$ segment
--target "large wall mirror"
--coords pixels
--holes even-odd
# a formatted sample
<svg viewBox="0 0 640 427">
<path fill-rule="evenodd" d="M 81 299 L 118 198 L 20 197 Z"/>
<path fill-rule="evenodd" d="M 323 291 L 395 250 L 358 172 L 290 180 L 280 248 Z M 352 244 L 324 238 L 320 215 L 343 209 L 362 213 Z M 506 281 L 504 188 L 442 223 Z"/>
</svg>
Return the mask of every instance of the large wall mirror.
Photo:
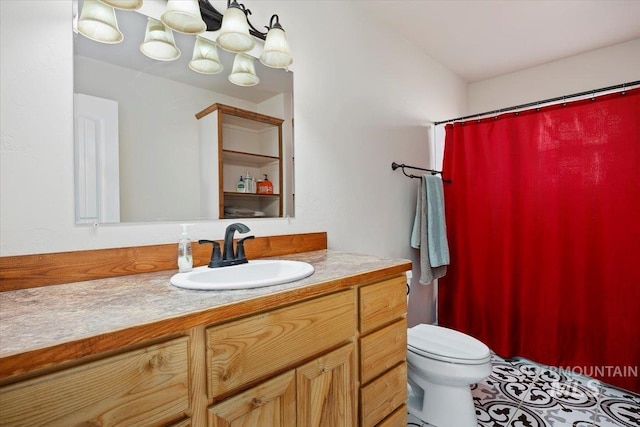
<svg viewBox="0 0 640 427">
<path fill-rule="evenodd" d="M 144 40 L 148 17 L 144 7 L 137 11 L 116 10 L 117 22 L 125 40 L 117 44 L 105 44 L 93 41 L 74 31 L 74 137 L 76 177 L 83 176 L 82 180 L 76 179 L 76 223 L 126 223 L 135 222 L 216 220 L 219 216 L 211 215 L 200 196 L 203 177 L 201 143 L 202 134 L 196 114 L 213 104 L 222 104 L 283 119 L 282 134 L 282 160 L 284 172 L 281 192 L 284 203 L 283 217 L 292 217 L 294 212 L 293 191 L 293 72 L 266 67 L 256 60 L 255 65 L 260 83 L 251 87 L 236 86 L 227 80 L 232 68 L 234 54 L 218 49 L 219 56 L 225 70 L 212 76 L 196 73 L 187 66 L 193 54 L 195 36 L 172 32 L 181 55 L 176 61 L 156 61 L 142 54 L 139 47 Z M 78 143 L 96 134 L 105 135 L 112 145 Z M 80 110 L 87 116 L 95 115 L 107 119 L 88 123 L 78 122 L 77 117 Z M 99 168 L 98 172 L 86 170 L 85 159 Z M 79 0 L 74 11 L 80 11 L 84 2 Z M 215 180 L 218 173 L 207 174 Z"/>
</svg>

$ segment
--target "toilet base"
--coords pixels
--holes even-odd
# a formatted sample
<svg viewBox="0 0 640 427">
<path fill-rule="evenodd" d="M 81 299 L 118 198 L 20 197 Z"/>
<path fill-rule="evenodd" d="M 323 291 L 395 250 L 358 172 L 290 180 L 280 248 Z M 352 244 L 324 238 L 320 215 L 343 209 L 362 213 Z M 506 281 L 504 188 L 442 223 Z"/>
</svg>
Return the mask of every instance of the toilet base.
<svg viewBox="0 0 640 427">
<path fill-rule="evenodd" d="M 438 427 L 473 427 L 477 426 L 477 419 L 470 387 L 469 385 L 461 386 L 442 385 L 434 383 L 428 383 L 422 388 L 413 381 L 410 381 L 410 388 L 407 403 L 409 413 L 423 421 Z"/>
</svg>

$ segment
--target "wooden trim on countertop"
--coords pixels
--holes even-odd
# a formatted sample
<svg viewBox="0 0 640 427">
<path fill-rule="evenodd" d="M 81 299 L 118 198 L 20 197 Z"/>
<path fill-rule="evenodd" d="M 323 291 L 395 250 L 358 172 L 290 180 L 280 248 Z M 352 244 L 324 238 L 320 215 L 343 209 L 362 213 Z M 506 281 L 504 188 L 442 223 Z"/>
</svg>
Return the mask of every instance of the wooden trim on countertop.
<svg viewBox="0 0 640 427">
<path fill-rule="evenodd" d="M 0 257 L 0 292 L 98 279 L 144 273 L 177 269 L 177 242 L 169 244 L 53 253 Z M 276 256 L 327 249 L 327 233 L 323 232 L 259 237 L 245 242 L 245 251 L 249 259 Z M 211 255 L 211 245 L 200 245 L 195 242 L 192 246 L 194 266 L 207 265 Z"/>
</svg>

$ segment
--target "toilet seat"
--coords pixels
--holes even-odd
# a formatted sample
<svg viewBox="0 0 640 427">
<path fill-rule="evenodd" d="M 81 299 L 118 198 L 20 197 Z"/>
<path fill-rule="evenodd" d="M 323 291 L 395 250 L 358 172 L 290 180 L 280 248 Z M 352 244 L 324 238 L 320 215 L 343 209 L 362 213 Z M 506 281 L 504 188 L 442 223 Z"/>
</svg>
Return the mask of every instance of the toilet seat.
<svg viewBox="0 0 640 427">
<path fill-rule="evenodd" d="M 491 356 L 489 348 L 482 342 L 472 337 L 460 332 L 450 329 L 433 325 L 420 324 L 408 329 L 408 350 L 421 356 L 432 359 L 451 363 L 471 365 L 482 364 L 488 362 Z"/>
</svg>

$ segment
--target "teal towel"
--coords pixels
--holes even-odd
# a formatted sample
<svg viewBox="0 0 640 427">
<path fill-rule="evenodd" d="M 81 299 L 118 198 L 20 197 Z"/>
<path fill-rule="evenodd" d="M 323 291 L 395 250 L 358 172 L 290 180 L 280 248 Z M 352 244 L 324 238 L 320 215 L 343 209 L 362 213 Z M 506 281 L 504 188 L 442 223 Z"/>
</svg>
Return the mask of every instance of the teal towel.
<svg viewBox="0 0 640 427">
<path fill-rule="evenodd" d="M 414 222 L 411 238 L 411 246 L 420 250 L 420 266 L 421 272 L 420 283 L 425 284 L 431 283 L 435 279 L 442 277 L 446 274 L 446 267 L 450 261 L 446 229 L 442 180 L 437 176 L 426 174 L 422 176 L 418 192 Z"/>
</svg>

